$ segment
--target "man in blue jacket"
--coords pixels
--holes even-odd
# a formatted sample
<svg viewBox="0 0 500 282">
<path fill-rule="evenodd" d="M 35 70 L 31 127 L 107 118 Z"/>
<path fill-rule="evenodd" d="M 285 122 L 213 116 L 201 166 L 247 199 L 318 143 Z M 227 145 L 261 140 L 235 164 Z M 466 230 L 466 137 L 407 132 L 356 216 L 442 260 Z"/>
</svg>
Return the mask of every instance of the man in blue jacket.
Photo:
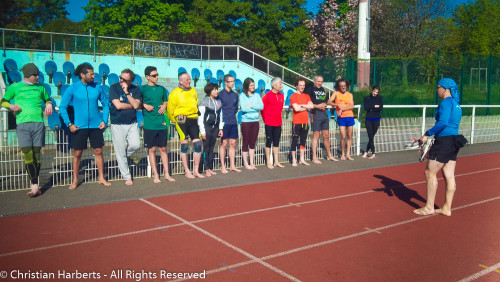
<svg viewBox="0 0 500 282">
<path fill-rule="evenodd" d="M 78 65 L 74 73 L 82 80 L 73 84 L 65 91 L 59 108 L 61 116 L 73 135 L 73 146 L 74 150 L 73 161 L 73 182 L 68 188 L 72 190 L 77 188 L 78 184 L 78 174 L 83 150 L 87 148 L 87 140 L 89 140 L 94 151 L 99 177 L 98 183 L 107 186 L 112 186 L 104 177 L 104 163 L 102 151 L 104 144 L 103 132 L 106 127 L 109 114 L 109 101 L 103 90 L 99 84 L 94 83 L 94 71 L 92 66 L 86 63 Z M 71 101 L 73 105 L 75 117 L 73 125 L 70 121 L 67 108 Z M 101 102 L 103 110 L 102 117 L 99 111 L 98 101 Z"/>
<path fill-rule="evenodd" d="M 224 120 L 222 143 L 219 149 L 219 153 L 221 164 L 221 172 L 225 174 L 228 173 L 225 161 L 227 144 L 229 143 L 229 153 L 230 171 L 242 172 L 236 167 L 235 163 L 236 147 L 238 136 L 238 125 L 236 116 L 238 111 L 239 96 L 233 89 L 235 82 L 234 76 L 228 74 L 224 76 L 225 88 L 219 92 L 219 98 L 222 103 L 222 116 Z"/>
</svg>

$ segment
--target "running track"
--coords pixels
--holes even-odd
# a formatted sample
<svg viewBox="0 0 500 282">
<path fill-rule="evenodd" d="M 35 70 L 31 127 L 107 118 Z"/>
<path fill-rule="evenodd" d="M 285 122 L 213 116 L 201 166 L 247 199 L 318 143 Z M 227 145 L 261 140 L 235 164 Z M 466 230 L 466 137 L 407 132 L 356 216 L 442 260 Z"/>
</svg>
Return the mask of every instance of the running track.
<svg viewBox="0 0 500 282">
<path fill-rule="evenodd" d="M 1 218 L 0 271 L 7 271 L 9 277 L 15 269 L 23 273 L 54 273 L 57 279 L 58 271 L 99 273 L 101 280 L 138 281 L 151 281 L 154 276 L 160 280 L 160 272 L 205 272 L 207 280 L 216 281 L 336 281 L 340 280 L 361 281 L 457 281 L 461 280 L 500 281 L 500 152 L 460 158 L 456 171 L 457 188 L 452 218 L 438 215 L 423 217 L 412 215 L 414 207 L 422 206 L 426 192 L 423 163 L 396 166 L 206 191 Z M 441 205 L 444 199 L 444 181 L 440 179 L 436 204 Z M 123 271 L 123 278 L 109 277 L 119 270 Z"/>
</svg>

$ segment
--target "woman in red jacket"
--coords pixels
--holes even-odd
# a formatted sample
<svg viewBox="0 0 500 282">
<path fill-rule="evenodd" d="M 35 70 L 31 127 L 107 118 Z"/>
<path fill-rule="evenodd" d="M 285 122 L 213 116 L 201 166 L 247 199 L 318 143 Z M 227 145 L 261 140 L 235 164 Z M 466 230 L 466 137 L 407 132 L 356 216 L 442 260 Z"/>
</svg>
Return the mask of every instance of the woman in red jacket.
<svg viewBox="0 0 500 282">
<path fill-rule="evenodd" d="M 281 135 L 282 119 L 282 114 L 284 102 L 284 95 L 280 92 L 283 88 L 282 81 L 280 77 L 274 77 L 271 82 L 272 90 L 267 93 L 262 99 L 264 106 L 262 111 L 262 115 L 265 125 L 266 144 L 265 149 L 267 168 L 272 169 L 275 167 L 285 167 L 279 163 L 279 143 Z M 270 159 L 271 153 L 271 143 L 273 147 L 274 166 Z"/>
</svg>

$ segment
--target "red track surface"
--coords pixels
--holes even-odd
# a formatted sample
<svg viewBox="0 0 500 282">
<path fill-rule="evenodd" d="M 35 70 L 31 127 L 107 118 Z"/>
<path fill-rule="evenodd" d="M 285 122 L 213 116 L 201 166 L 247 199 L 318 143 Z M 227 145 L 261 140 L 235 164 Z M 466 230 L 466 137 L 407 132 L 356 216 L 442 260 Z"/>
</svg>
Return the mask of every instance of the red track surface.
<svg viewBox="0 0 500 282">
<path fill-rule="evenodd" d="M 457 191 L 454 201 L 453 217 L 437 216 L 419 217 L 412 214 L 413 207 L 422 206 L 426 196 L 425 179 L 423 173 L 425 164 L 414 164 L 289 180 L 87 207 L 0 218 L 2 237 L 0 248 L 0 271 L 12 272 L 53 273 L 58 279 L 58 271 L 100 273 L 101 280 L 109 280 L 113 270 L 123 270 L 123 277 L 113 280 L 126 281 L 150 281 L 155 276 L 160 279 L 160 269 L 169 272 L 206 272 L 206 279 L 216 281 L 274 281 L 294 279 L 306 281 L 456 281 L 481 272 L 486 267 L 500 268 L 500 152 L 460 158 L 456 171 Z M 485 275 L 478 274 L 479 281 L 500 281 L 500 273 L 491 271 Z M 440 180 L 436 204 L 441 205 L 444 199 L 444 181 Z"/>
</svg>

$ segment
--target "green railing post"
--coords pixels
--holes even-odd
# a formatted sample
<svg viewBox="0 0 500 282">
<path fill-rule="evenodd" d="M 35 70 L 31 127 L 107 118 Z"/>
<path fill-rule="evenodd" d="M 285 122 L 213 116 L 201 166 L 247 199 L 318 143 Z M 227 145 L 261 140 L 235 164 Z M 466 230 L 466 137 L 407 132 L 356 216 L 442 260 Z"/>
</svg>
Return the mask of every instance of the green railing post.
<svg viewBox="0 0 500 282">
<path fill-rule="evenodd" d="M 492 71 L 493 68 L 492 65 L 492 57 L 491 53 L 490 53 L 488 61 L 488 66 L 486 80 L 487 78 L 487 105 L 490 105 L 491 87 Z M 486 115 L 489 115 L 489 106 L 486 110 Z"/>
<path fill-rule="evenodd" d="M 376 58 L 374 58 L 373 61 L 373 77 L 372 81 L 373 81 L 372 85 L 377 85 L 376 80 Z"/>
</svg>

